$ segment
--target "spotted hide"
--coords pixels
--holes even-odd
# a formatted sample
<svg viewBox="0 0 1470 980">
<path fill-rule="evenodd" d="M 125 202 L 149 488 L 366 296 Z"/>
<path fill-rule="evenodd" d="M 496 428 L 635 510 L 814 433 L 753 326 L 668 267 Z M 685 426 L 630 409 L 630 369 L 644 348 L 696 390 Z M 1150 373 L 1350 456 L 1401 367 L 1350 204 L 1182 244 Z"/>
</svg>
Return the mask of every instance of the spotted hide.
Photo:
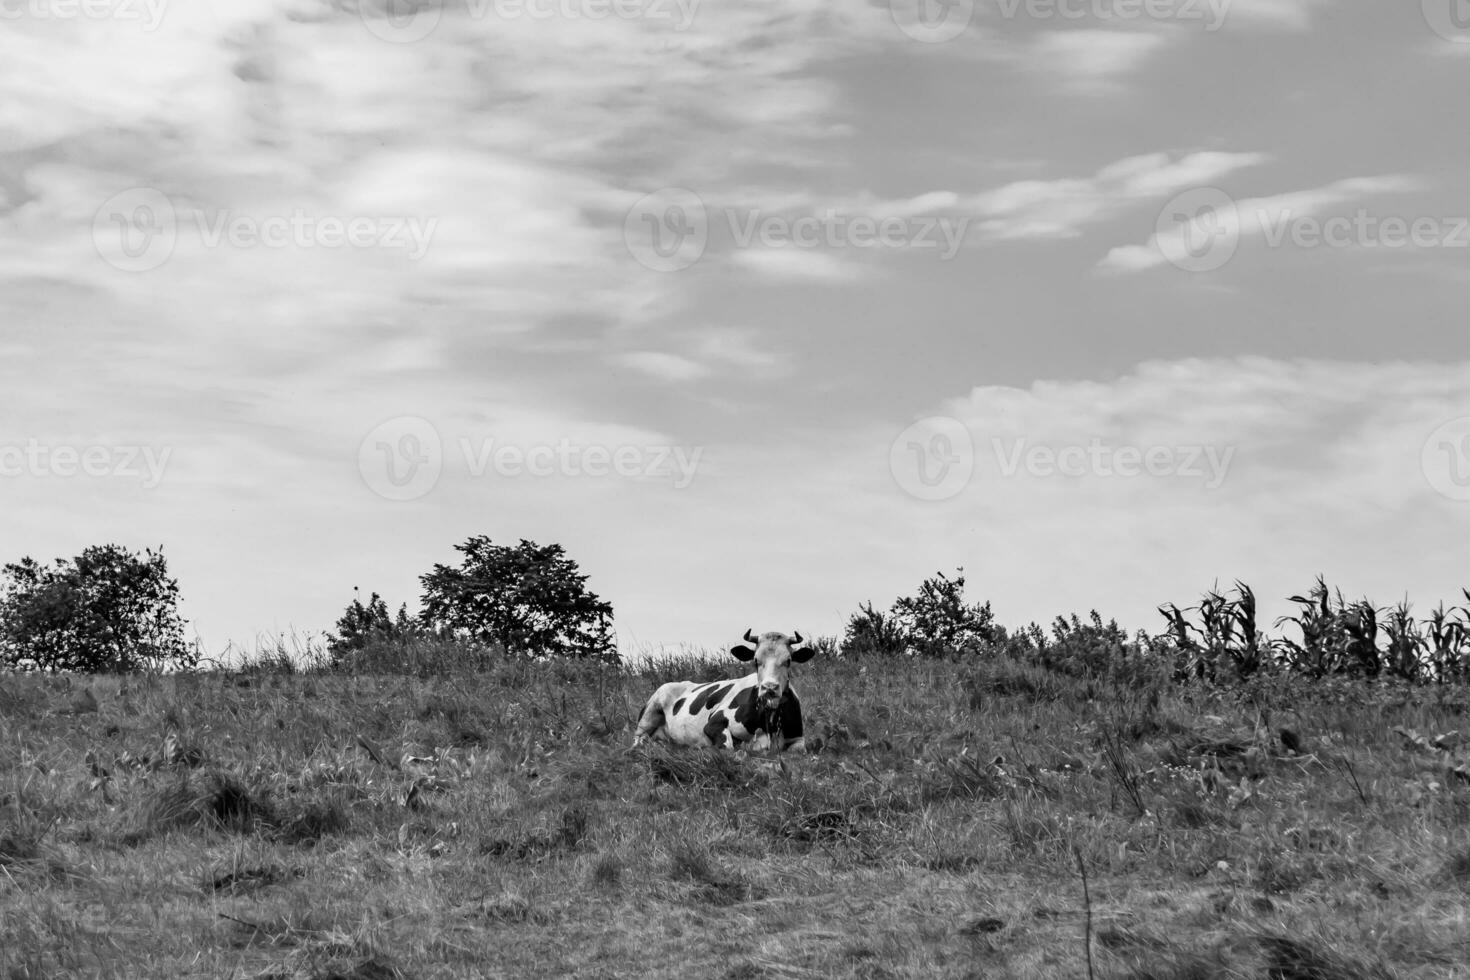
<svg viewBox="0 0 1470 980">
<path fill-rule="evenodd" d="M 633 745 L 658 736 L 679 745 L 707 745 L 805 751 L 800 702 L 789 684 L 790 664 L 807 662 L 815 652 L 798 633 L 767 632 L 757 637 L 747 629 L 745 643 L 733 646 L 729 652 L 741 661 L 754 661 L 756 671 L 739 679 L 704 683 L 672 682 L 660 686 L 650 698 L 639 721 Z"/>
</svg>

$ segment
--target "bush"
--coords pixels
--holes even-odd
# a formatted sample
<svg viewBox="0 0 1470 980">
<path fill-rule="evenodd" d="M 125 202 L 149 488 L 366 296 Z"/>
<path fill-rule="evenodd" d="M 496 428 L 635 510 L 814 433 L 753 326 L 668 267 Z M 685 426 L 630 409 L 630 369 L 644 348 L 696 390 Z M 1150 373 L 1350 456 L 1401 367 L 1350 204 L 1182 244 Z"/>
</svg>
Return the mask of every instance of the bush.
<svg viewBox="0 0 1470 980">
<path fill-rule="evenodd" d="M 883 612 L 875 609 L 869 600 L 849 619 L 841 645 L 844 654 L 850 656 L 879 655 L 894 655 L 903 653 L 908 644 L 908 638 L 896 620 Z"/>
<path fill-rule="evenodd" d="M 956 578 L 950 579 L 941 572 L 923 582 L 915 596 L 898 598 L 887 614 L 874 609 L 871 600 L 849 619 L 842 644 L 843 653 L 850 656 L 907 654 L 925 657 L 944 657 L 986 649 L 1005 638 L 1005 631 L 996 625 L 989 603 L 967 604 L 964 597 L 964 570 L 959 568 Z"/>
<path fill-rule="evenodd" d="M 328 636 L 327 643 L 334 662 L 339 662 L 348 655 L 362 650 L 369 645 L 401 645 L 412 639 L 420 632 L 417 623 L 408 616 L 405 604 L 400 606 L 396 619 L 390 618 L 385 601 L 374 591 L 367 605 L 363 605 L 356 595 L 336 624 L 337 636 Z"/>
<path fill-rule="evenodd" d="M 420 624 L 439 635 L 502 648 L 513 653 L 597 660 L 614 663 L 619 660 L 611 633 L 612 606 L 585 588 L 586 577 L 558 544 L 543 547 L 524 539 L 516 546 L 496 546 L 487 536 L 476 536 L 455 548 L 465 556 L 461 568 L 438 565 L 421 579 L 424 589 Z"/>
<path fill-rule="evenodd" d="M 0 593 L 0 665 L 21 669 L 117 672 L 167 668 L 192 668 L 198 664 L 198 652 L 184 642 L 182 621 L 177 613 L 178 585 L 168 574 L 163 552 L 148 551 L 140 556 L 116 545 L 93 546 L 71 561 L 59 559 L 49 568 L 28 557 L 4 567 Z"/>
</svg>

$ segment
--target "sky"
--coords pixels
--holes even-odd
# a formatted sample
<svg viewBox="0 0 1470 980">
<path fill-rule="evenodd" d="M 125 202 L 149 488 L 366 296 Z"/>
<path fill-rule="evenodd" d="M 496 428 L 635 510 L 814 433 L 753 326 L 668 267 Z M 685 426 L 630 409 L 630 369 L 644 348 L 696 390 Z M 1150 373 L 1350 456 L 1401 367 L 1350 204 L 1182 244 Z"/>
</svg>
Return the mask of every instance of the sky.
<svg viewBox="0 0 1470 980">
<path fill-rule="evenodd" d="M 1155 607 L 1247 581 L 1270 620 L 1316 578 L 1379 603 L 1461 601 L 1470 510 L 1470 131 L 1460 107 L 1470 83 L 1470 5 L 1463 0 L 743 0 L 0 0 L 0 561 L 69 557 L 96 543 L 164 549 L 191 631 L 212 654 L 328 631 L 358 588 L 416 609 L 422 576 L 471 536 L 561 544 L 610 603 L 624 652 L 726 645 L 748 627 L 832 635 L 865 600 L 884 607 L 934 573 L 964 567 L 968 594 L 1012 627 L 1095 608 L 1129 629 L 1163 630 Z"/>
</svg>

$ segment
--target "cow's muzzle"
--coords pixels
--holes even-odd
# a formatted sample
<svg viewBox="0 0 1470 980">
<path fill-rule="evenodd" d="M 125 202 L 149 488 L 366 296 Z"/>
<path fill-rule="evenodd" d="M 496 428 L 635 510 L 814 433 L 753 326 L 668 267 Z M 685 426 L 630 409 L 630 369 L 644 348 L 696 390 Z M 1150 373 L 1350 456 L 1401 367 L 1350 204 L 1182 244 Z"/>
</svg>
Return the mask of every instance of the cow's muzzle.
<svg viewBox="0 0 1470 980">
<path fill-rule="evenodd" d="M 781 689 L 776 686 L 762 686 L 757 693 L 757 701 L 759 706 L 766 710 L 774 710 L 780 702 L 782 694 Z"/>
</svg>

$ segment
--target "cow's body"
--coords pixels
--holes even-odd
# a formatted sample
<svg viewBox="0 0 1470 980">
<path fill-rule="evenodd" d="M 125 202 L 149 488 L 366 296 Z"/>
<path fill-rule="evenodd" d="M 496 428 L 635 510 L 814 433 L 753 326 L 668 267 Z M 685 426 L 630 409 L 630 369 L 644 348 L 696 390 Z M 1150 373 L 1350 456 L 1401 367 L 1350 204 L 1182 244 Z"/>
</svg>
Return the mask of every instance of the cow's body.
<svg viewBox="0 0 1470 980">
<path fill-rule="evenodd" d="M 800 634 L 764 633 L 758 640 L 747 630 L 746 639 L 757 647 L 737 646 L 730 651 L 740 660 L 756 660 L 756 671 L 739 679 L 701 683 L 672 681 L 659 687 L 649 700 L 640 719 L 633 744 L 660 735 L 677 744 L 689 746 L 744 747 L 804 751 L 801 703 L 787 681 L 789 663 L 807 661 L 814 652 L 802 642 Z"/>
</svg>

